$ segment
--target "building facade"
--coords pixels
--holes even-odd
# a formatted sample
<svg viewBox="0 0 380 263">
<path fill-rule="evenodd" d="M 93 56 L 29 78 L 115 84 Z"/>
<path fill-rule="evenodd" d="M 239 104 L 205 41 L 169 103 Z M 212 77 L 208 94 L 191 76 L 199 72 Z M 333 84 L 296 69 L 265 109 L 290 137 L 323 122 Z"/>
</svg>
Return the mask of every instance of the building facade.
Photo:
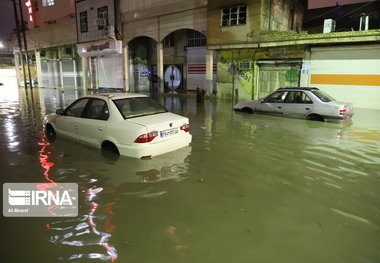
<svg viewBox="0 0 380 263">
<path fill-rule="evenodd" d="M 327 92 L 339 100 L 352 101 L 356 107 L 363 108 L 380 109 L 380 66 L 378 58 L 379 51 L 380 26 L 378 22 L 379 3 L 372 1 L 355 5 L 350 5 L 331 8 L 334 10 L 306 10 L 307 1 L 279 0 L 255 0 L 247 1 L 243 4 L 238 1 L 210 1 L 208 3 L 208 49 L 218 51 L 218 67 L 217 84 L 218 98 L 233 98 L 237 100 L 257 99 L 280 87 L 293 86 L 315 86 Z M 324 31 L 324 23 L 336 19 L 336 30 Z"/>
<path fill-rule="evenodd" d="M 117 22 L 117 11 L 114 0 L 76 0 L 76 15 L 78 42 L 77 49 L 78 53 L 82 59 L 84 82 L 85 86 L 91 88 L 116 89 L 123 89 L 124 85 L 123 60 L 122 51 L 121 34 L 119 26 Z"/>
<path fill-rule="evenodd" d="M 82 85 L 81 63 L 76 50 L 76 33 L 75 10 L 74 0 L 64 2 L 51 0 L 40 0 L 32 1 L 28 0 L 22 2 L 26 7 L 24 14 L 26 25 L 26 37 L 28 54 L 32 77 L 37 84 L 41 87 L 48 87 L 71 86 L 76 87 Z M 23 70 L 21 70 L 21 65 L 26 63 L 25 56 L 21 56 L 19 43 L 15 34 L 13 37 L 13 45 L 15 54 L 16 66 L 18 70 L 19 79 L 22 79 Z M 25 47 L 22 42 L 23 50 Z"/>
<path fill-rule="evenodd" d="M 206 88 L 207 83 L 206 78 L 208 72 L 206 63 L 213 54 L 209 54 L 206 46 L 207 38 L 207 2 L 199 0 L 147 1 L 132 0 L 120 2 L 120 10 L 123 32 L 123 44 L 125 52 L 125 70 L 129 85 L 132 90 L 140 92 L 162 92 L 166 90 L 186 91 L 201 88 Z"/>
</svg>

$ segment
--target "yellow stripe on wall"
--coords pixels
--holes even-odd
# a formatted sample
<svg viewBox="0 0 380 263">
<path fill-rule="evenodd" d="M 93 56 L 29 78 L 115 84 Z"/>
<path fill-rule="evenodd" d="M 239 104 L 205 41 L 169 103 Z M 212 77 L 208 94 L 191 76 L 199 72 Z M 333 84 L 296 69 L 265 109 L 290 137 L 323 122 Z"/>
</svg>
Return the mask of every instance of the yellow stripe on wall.
<svg viewBox="0 0 380 263">
<path fill-rule="evenodd" d="M 318 84 L 341 85 L 346 85 L 367 86 L 380 86 L 380 75 L 366 75 L 344 74 L 311 74 L 311 81 L 310 79 L 311 84 Z"/>
</svg>

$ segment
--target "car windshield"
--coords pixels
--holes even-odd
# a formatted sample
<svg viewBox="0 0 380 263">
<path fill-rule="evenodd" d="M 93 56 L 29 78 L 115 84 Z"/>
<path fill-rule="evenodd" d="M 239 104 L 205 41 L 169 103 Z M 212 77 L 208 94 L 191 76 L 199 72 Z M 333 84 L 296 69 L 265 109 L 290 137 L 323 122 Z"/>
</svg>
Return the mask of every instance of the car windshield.
<svg viewBox="0 0 380 263">
<path fill-rule="evenodd" d="M 119 110 L 123 117 L 125 119 L 144 116 L 155 114 L 157 114 L 167 112 L 167 110 L 157 102 L 152 99 L 148 97 L 133 97 L 135 98 L 130 98 L 113 100 L 113 101 Z"/>
<path fill-rule="evenodd" d="M 327 94 L 319 90 L 312 90 L 311 92 L 318 97 L 321 101 L 326 102 L 335 101 L 335 99 Z"/>
</svg>

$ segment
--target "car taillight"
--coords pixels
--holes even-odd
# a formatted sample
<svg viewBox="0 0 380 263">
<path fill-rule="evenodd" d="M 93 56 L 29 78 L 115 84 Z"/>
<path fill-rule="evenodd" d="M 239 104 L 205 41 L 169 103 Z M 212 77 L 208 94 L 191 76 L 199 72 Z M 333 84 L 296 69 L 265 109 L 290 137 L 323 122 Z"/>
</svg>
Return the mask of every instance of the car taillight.
<svg viewBox="0 0 380 263">
<path fill-rule="evenodd" d="M 344 115 L 346 113 L 346 109 L 342 109 L 344 110 L 339 110 L 339 114 L 342 115 Z"/>
<path fill-rule="evenodd" d="M 186 132 L 189 132 L 190 125 L 188 124 L 183 124 L 180 128 L 180 130 L 182 130 Z"/>
<path fill-rule="evenodd" d="M 157 131 L 153 131 L 145 134 L 140 135 L 137 139 L 136 137 L 135 143 L 144 143 L 151 142 L 154 138 L 158 136 L 158 132 Z"/>
</svg>

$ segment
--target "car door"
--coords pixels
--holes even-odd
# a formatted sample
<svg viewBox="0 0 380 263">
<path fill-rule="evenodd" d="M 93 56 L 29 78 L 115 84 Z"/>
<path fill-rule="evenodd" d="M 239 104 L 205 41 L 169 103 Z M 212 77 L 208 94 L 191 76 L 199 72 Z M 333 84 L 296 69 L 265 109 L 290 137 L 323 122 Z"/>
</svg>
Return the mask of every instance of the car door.
<svg viewBox="0 0 380 263">
<path fill-rule="evenodd" d="M 283 110 L 284 117 L 285 116 L 296 118 L 304 118 L 308 115 L 307 114 L 311 112 L 313 108 L 313 101 L 307 96 L 305 92 L 301 91 L 290 91 L 284 101 Z"/>
<path fill-rule="evenodd" d="M 77 128 L 78 132 L 79 140 L 85 144 L 97 147 L 101 145 L 100 144 L 104 135 L 104 129 L 107 121 L 109 117 L 109 110 L 106 101 L 102 99 L 95 98 L 91 98 L 84 111 L 82 117 L 83 117 Z"/>
<path fill-rule="evenodd" d="M 260 112 L 274 114 L 278 115 L 282 114 L 283 110 L 283 103 L 287 93 L 287 91 L 277 91 L 262 99 L 255 110 Z"/>
<path fill-rule="evenodd" d="M 56 120 L 54 124 L 55 126 L 56 132 L 72 139 L 77 140 L 79 139 L 77 129 L 79 121 L 80 122 L 83 111 L 85 108 L 89 100 L 88 98 L 84 98 L 78 100 L 74 102 L 64 111 L 63 115 L 59 116 Z"/>
</svg>

